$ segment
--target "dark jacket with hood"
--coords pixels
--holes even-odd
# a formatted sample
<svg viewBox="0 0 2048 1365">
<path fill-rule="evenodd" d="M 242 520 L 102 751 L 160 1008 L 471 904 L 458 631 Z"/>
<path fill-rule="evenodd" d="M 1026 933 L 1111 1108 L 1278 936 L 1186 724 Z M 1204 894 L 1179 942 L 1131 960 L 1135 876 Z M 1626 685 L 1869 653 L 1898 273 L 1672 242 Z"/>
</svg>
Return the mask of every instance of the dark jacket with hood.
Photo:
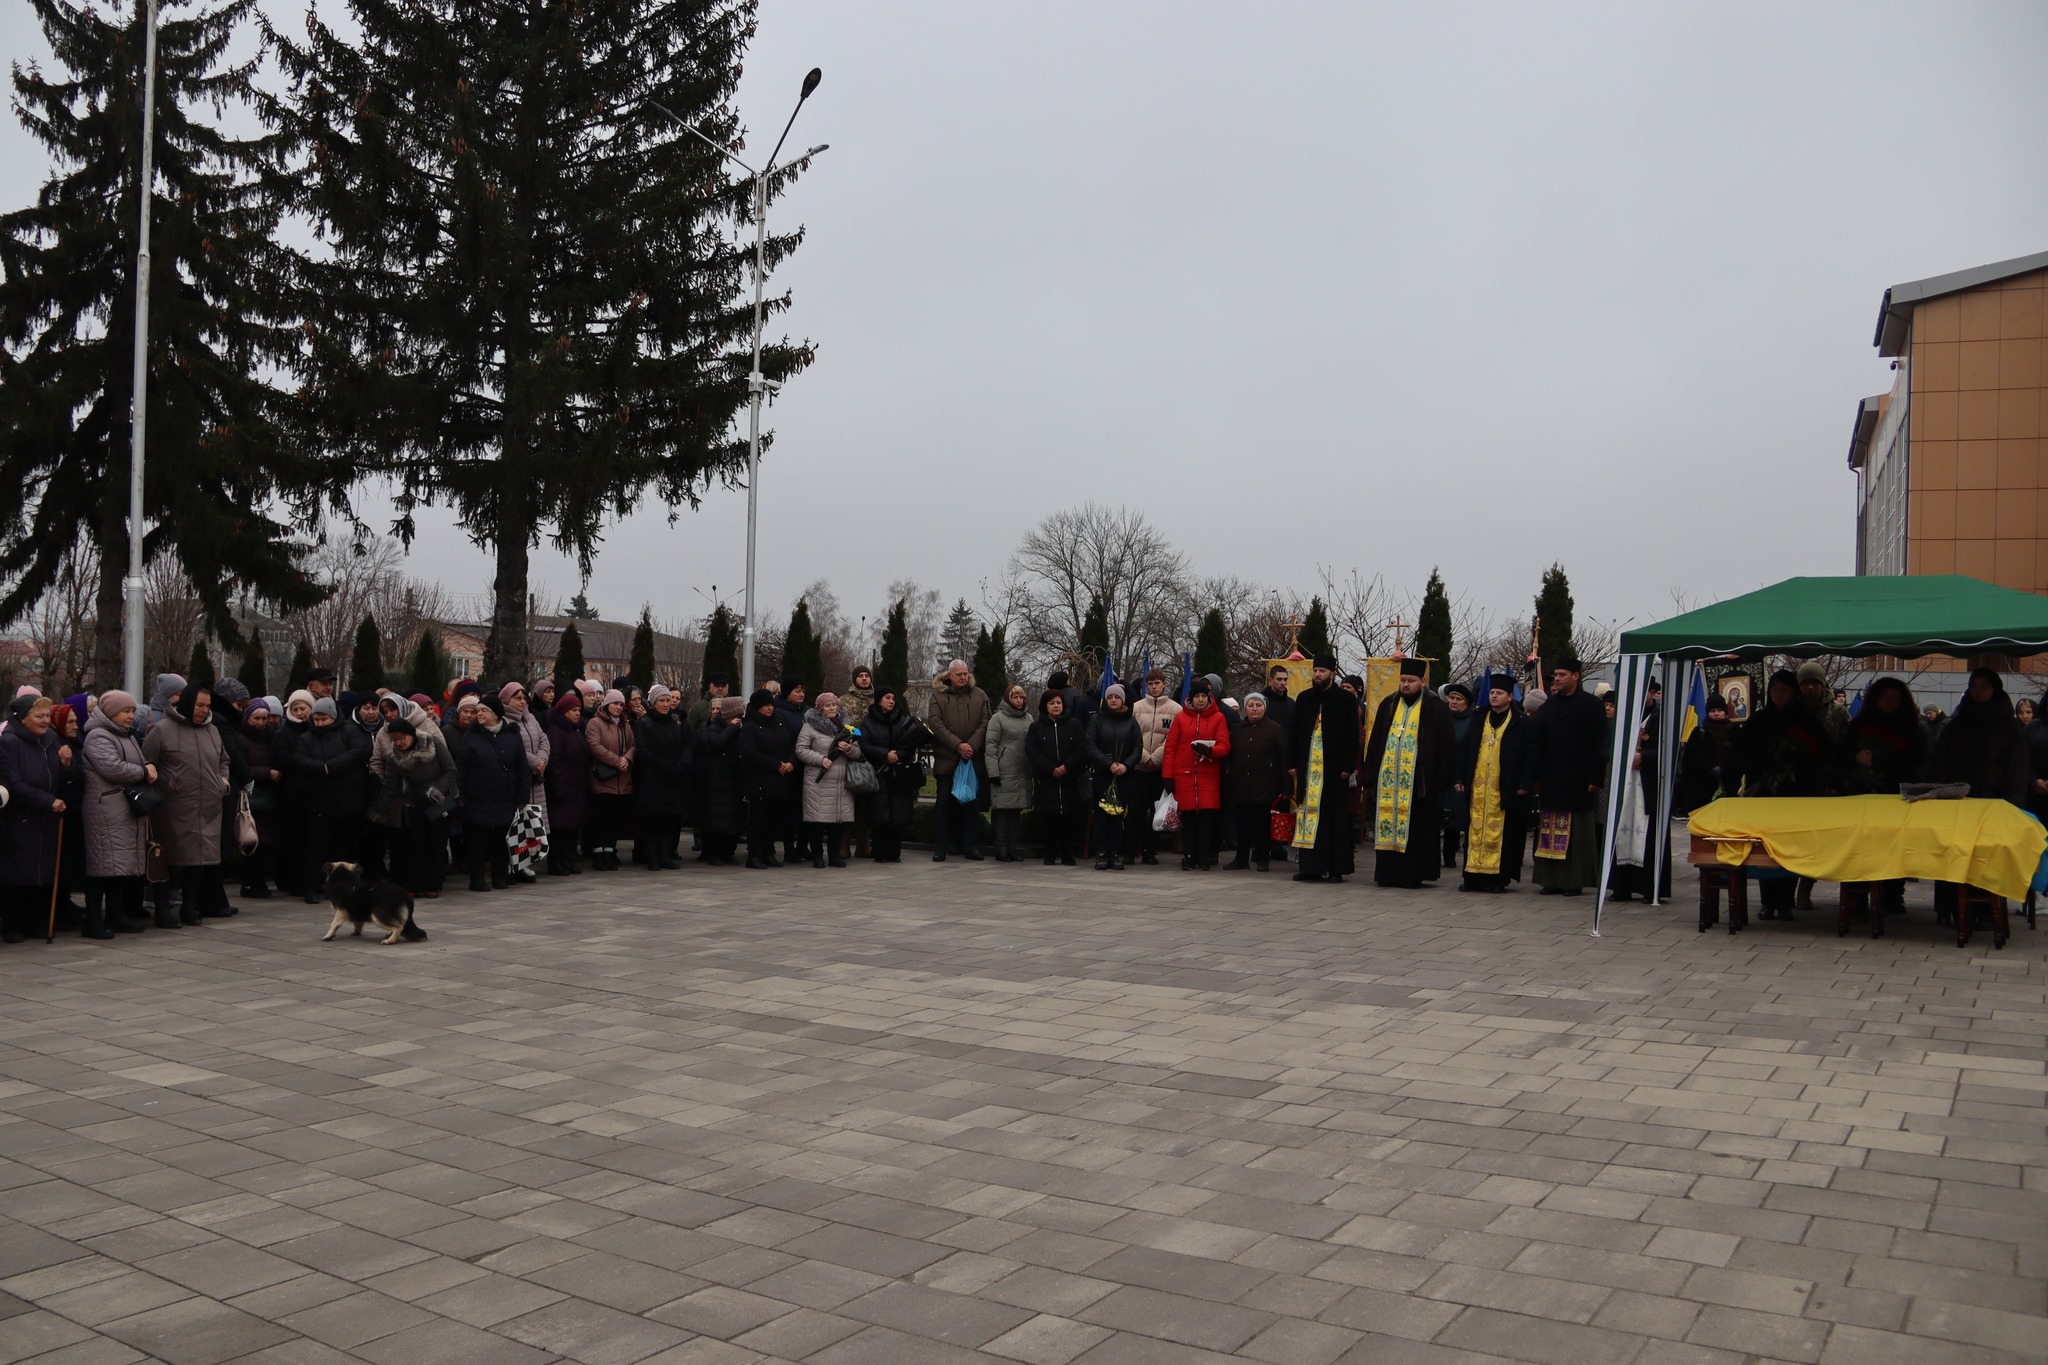
<svg viewBox="0 0 2048 1365">
<path fill-rule="evenodd" d="M 795 734 L 778 715 L 763 716 L 750 710 L 740 723 L 737 747 L 741 766 L 744 794 L 750 802 L 783 802 L 797 795 L 789 778 L 795 774 Z M 792 765 L 791 774 L 781 773 L 780 766 L 785 763 Z"/>
<path fill-rule="evenodd" d="M 870 824 L 885 828 L 901 828 L 909 826 L 926 770 L 919 751 L 933 742 L 927 726 L 904 710 L 899 692 L 897 707 L 887 716 L 872 704 L 860 724 L 862 753 L 874 769 L 882 789 L 868 800 Z M 891 752 L 897 753 L 898 762 L 892 765 L 886 760 Z"/>
<path fill-rule="evenodd" d="M 1841 737 L 1837 763 L 1838 785 L 1843 794 L 1897 794 L 1903 784 L 1920 780 L 1931 755 L 1923 724 L 1911 692 L 1899 678 L 1885 678 L 1872 685 L 1856 715 L 1848 721 Z M 1879 708 L 1879 697 L 1890 690 L 1900 698 L 1898 708 L 1888 715 Z M 1868 765 L 1861 761 L 1862 754 L 1869 754 Z"/>
<path fill-rule="evenodd" d="M 652 708 L 633 721 L 636 738 L 634 771 L 638 810 L 642 815 L 655 818 L 682 819 L 688 815 L 692 781 L 692 738 L 679 708 L 665 715 Z"/>
<path fill-rule="evenodd" d="M 1946 724 L 1935 747 L 1930 774 L 1935 781 L 1968 783 L 1972 798 L 1999 799 L 2024 807 L 2029 788 L 2026 738 L 2000 677 L 1989 669 L 1979 669 L 1971 679 L 1989 677 L 1995 685 L 1991 699 L 1982 703 L 1966 694 Z"/>
<path fill-rule="evenodd" d="M 692 762 L 694 781 L 694 827 L 702 833 L 727 836 L 738 836 L 744 828 L 743 783 L 738 746 L 739 732 L 745 720 L 736 725 L 716 717 L 715 710 L 710 718 L 697 727 Z"/>
<path fill-rule="evenodd" d="M 461 814 L 464 825 L 479 827 L 509 826 L 517 810 L 530 796 L 530 774 L 526 762 L 524 743 L 516 727 L 505 724 L 487 709 L 479 709 L 476 720 L 455 737 L 454 752 L 461 795 Z"/>
<path fill-rule="evenodd" d="M 1084 750 L 1091 773 L 1090 795 L 1099 800 L 1117 779 L 1110 770 L 1112 764 L 1121 763 L 1129 770 L 1127 776 L 1135 776 L 1143 750 L 1143 734 L 1134 715 L 1127 707 L 1115 712 L 1105 703 L 1084 725 Z M 1126 798 L 1135 790 L 1135 782 L 1131 782 Z"/>
<path fill-rule="evenodd" d="M 550 829 L 579 830 L 584 827 L 586 804 L 589 788 L 589 753 L 582 724 L 568 721 L 565 713 L 580 703 L 573 687 L 552 705 L 544 721 L 550 748 L 550 758 L 544 774 Z"/>
<path fill-rule="evenodd" d="M 1042 815 L 1064 818 L 1085 809 L 1084 782 L 1090 770 L 1086 738 L 1079 720 L 1066 713 L 1056 720 L 1047 715 L 1042 698 L 1039 717 L 1027 735 L 1026 745 L 1034 776 L 1034 809 Z M 1064 767 L 1063 775 L 1055 777 L 1054 772 Z"/>
</svg>

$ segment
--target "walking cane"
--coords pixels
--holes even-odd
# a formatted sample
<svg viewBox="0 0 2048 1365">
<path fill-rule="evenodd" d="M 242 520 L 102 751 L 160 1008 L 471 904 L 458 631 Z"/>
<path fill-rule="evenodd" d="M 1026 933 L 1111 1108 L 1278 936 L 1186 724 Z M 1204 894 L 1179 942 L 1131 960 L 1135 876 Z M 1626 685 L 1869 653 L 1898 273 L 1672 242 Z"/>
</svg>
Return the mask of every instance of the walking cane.
<svg viewBox="0 0 2048 1365">
<path fill-rule="evenodd" d="M 46 940 L 46 944 L 54 944 L 57 903 L 61 876 L 62 850 L 64 827 L 63 819 L 60 814 L 57 832 L 56 851 Z"/>
</svg>

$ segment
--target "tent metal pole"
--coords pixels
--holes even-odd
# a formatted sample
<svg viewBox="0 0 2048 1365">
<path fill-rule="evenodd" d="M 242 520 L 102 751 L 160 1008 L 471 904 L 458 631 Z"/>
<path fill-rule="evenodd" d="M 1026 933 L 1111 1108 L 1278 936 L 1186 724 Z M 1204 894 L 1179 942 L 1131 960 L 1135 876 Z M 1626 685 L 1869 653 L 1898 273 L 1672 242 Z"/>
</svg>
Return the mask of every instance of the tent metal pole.
<svg viewBox="0 0 2048 1365">
<path fill-rule="evenodd" d="M 1593 936 L 1600 936 L 1601 919 L 1610 886 L 1620 801 L 1631 771 L 1629 761 L 1633 751 L 1632 741 L 1624 743 L 1624 737 L 1633 733 L 1633 727 L 1624 727 L 1623 718 L 1638 714 L 1647 683 L 1642 681 L 1647 670 L 1648 656 L 1622 655 L 1617 671 L 1617 718 L 1615 741 L 1611 746 L 1608 781 L 1605 794 L 1607 819 L 1603 835 L 1592 931 Z"/>
</svg>

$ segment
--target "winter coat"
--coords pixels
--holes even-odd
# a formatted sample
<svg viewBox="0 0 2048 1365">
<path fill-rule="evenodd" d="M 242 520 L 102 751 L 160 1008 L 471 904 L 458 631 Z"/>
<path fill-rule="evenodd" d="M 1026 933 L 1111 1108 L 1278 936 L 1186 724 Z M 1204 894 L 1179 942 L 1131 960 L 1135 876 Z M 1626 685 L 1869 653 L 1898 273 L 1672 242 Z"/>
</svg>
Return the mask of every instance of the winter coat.
<svg viewBox="0 0 2048 1365">
<path fill-rule="evenodd" d="M 888 717 L 871 707 L 861 726 L 861 751 L 875 770 L 881 789 L 868 803 L 870 825 L 880 828 L 903 828 L 909 826 L 926 773 L 918 752 L 931 741 L 927 727 L 899 706 Z M 890 752 L 898 754 L 894 765 L 887 760 Z"/>
<path fill-rule="evenodd" d="M 692 781 L 692 750 L 690 733 L 685 727 L 681 711 L 673 710 L 666 716 L 652 709 L 635 721 L 636 755 L 631 775 L 635 780 L 638 808 L 641 816 L 681 820 L 688 816 Z"/>
<path fill-rule="evenodd" d="M 1231 780 L 1233 801 L 1241 808 L 1270 808 L 1282 794 L 1292 795 L 1292 783 L 1288 775 L 1290 746 L 1288 733 L 1276 721 L 1264 716 L 1258 721 L 1245 720 L 1231 736 L 1231 752 L 1225 765 Z"/>
<path fill-rule="evenodd" d="M 81 748 L 85 779 L 84 816 L 86 875 L 90 877 L 142 877 L 145 872 L 143 831 L 145 819 L 132 813 L 124 789 L 145 784 L 146 773 L 141 740 L 133 731 L 116 727 L 108 717 L 97 713 L 86 723 Z"/>
<path fill-rule="evenodd" d="M 449 818 L 456 809 L 460 788 L 456 761 L 445 742 L 437 736 L 417 732 L 412 748 L 400 752 L 394 746 L 384 761 L 378 791 L 371 804 L 370 819 L 379 825 L 393 828 Z"/>
<path fill-rule="evenodd" d="M 998 810 L 1025 809 L 1031 805 L 1033 775 L 1026 746 L 1033 720 L 1022 707 L 1013 707 L 1006 699 L 987 724 L 983 754 L 991 791 L 991 807 Z"/>
<path fill-rule="evenodd" d="M 196 726 L 173 711 L 148 731 L 142 745 L 145 760 L 156 765 L 166 800 L 151 817 L 152 832 L 162 847 L 166 863 L 175 868 L 212 866 L 221 862 L 221 803 L 230 786 L 229 760 L 219 731 L 211 724 Z"/>
<path fill-rule="evenodd" d="M 507 710 L 504 723 L 515 728 L 520 736 L 525 753 L 529 772 L 534 768 L 548 764 L 551 752 L 549 739 L 541 717 L 535 714 L 529 700 L 528 709 L 522 713 Z M 528 803 L 546 805 L 545 775 L 532 778 Z"/>
<path fill-rule="evenodd" d="M 782 763 L 795 764 L 795 739 L 779 719 L 750 712 L 742 719 L 736 744 L 741 766 L 743 792 L 749 802 L 783 802 L 790 793 L 788 776 L 778 770 Z"/>
<path fill-rule="evenodd" d="M 1089 773 L 1085 738 L 1079 720 L 1063 714 L 1057 722 L 1042 714 L 1028 732 L 1026 746 L 1033 773 L 1033 809 L 1045 817 L 1069 817 L 1086 808 L 1085 781 Z M 1055 776 L 1055 768 L 1065 768 L 1062 776 Z"/>
<path fill-rule="evenodd" d="M 1533 719 L 1527 771 L 1537 792 L 1540 810 L 1552 814 L 1592 810 L 1607 779 L 1604 707 L 1600 700 L 1581 688 L 1568 696 L 1551 694 Z"/>
<path fill-rule="evenodd" d="M 1288 694 L 1284 687 L 1278 690 L 1268 687 L 1260 690 L 1259 695 L 1265 696 L 1267 705 L 1266 718 L 1275 722 L 1291 739 L 1294 731 L 1295 699 Z"/>
<path fill-rule="evenodd" d="M 807 713 L 804 725 L 796 740 L 795 753 L 802 777 L 802 819 L 812 823 L 849 823 L 855 818 L 855 800 L 846 785 L 848 755 L 836 747 L 848 735 L 837 722 L 828 720 L 814 709 Z"/>
<path fill-rule="evenodd" d="M 551 755 L 544 777 L 550 830 L 576 831 L 584 828 L 589 779 L 589 753 L 582 725 L 569 723 L 552 710 L 546 719 Z"/>
<path fill-rule="evenodd" d="M 692 767 L 694 780 L 693 827 L 701 833 L 734 837 L 744 829 L 742 780 L 737 743 L 740 726 L 712 719 L 697 727 Z"/>
<path fill-rule="evenodd" d="M 1142 697 L 1130 708 L 1142 735 L 1143 751 L 1138 767 L 1143 773 L 1158 774 L 1161 768 L 1166 740 L 1172 722 L 1184 708 L 1170 696 L 1163 695 L 1156 700 L 1148 696 Z"/>
<path fill-rule="evenodd" d="M 1221 809 L 1223 764 L 1231 752 L 1232 743 L 1227 719 L 1220 704 L 1212 704 L 1202 713 L 1186 707 L 1172 722 L 1162 757 L 1162 777 L 1172 783 L 1176 802 L 1181 809 L 1197 811 Z M 1193 747 L 1196 741 L 1214 741 L 1207 755 Z"/>
<path fill-rule="evenodd" d="M 977 757 L 983 754 L 992 713 L 989 697 L 973 683 L 972 677 L 964 688 L 956 689 L 943 681 L 935 688 L 927 722 L 934 738 L 934 771 L 942 786 L 948 784 L 960 760 L 958 744 L 967 743 Z"/>
<path fill-rule="evenodd" d="M 38 738 L 19 722 L 12 722 L 0 734 L 0 784 L 11 794 L 6 807 L 0 810 L 0 886 L 46 887 L 57 879 L 57 833 L 62 819 L 51 808 L 61 796 L 66 774 L 57 752 L 63 742 L 53 730 Z"/>
<path fill-rule="evenodd" d="M 270 766 L 281 773 L 279 793 L 287 809 L 302 810 L 304 805 L 304 780 L 302 775 L 294 770 L 290 760 L 312 730 L 311 721 L 293 721 L 287 716 L 281 718 L 271 735 L 270 752 Z"/>
<path fill-rule="evenodd" d="M 401 718 L 413 726 L 417 735 L 433 738 L 446 752 L 452 752 L 452 748 L 442 728 L 431 712 L 406 698 L 398 698 L 397 702 Z M 372 754 L 369 766 L 372 776 L 380 779 L 385 765 L 395 751 L 388 728 L 378 730 L 372 745 Z"/>
<path fill-rule="evenodd" d="M 2025 732 L 2026 749 L 2029 757 L 2028 809 L 2048 824 L 2048 794 L 2036 793 L 2031 785 L 2033 780 L 2048 780 L 2048 717 L 2038 713 L 2036 719 L 2028 723 Z"/>
<path fill-rule="evenodd" d="M 2024 807 L 2029 786 L 2027 749 L 2024 732 L 2002 690 L 1988 703 L 1978 703 L 1965 695 L 1937 740 L 1929 774 L 1934 781 L 1969 784 L 1971 798 L 1999 799 Z"/>
<path fill-rule="evenodd" d="M 300 805 L 311 818 L 340 818 L 358 814 L 368 806 L 370 792 L 368 769 L 372 747 L 362 730 L 350 724 L 339 722 L 327 726 L 312 725 L 290 745 L 286 771 Z"/>
<path fill-rule="evenodd" d="M 1837 767 L 1837 782 L 1844 794 L 1896 794 L 1903 783 L 1917 781 L 1929 758 L 1924 728 L 1909 699 L 1896 715 L 1888 717 L 1868 703 L 1842 732 Z M 1857 756 L 1867 752 L 1872 760 L 1866 767 Z"/>
<path fill-rule="evenodd" d="M 1110 770 L 1112 764 L 1121 763 L 1134 774 L 1142 755 L 1144 741 L 1140 724 L 1131 711 L 1113 712 L 1105 706 L 1084 725 L 1084 745 L 1091 771 L 1091 795 L 1098 800 L 1119 780 Z M 1135 784 L 1126 783 L 1123 792 L 1126 805 Z"/>
<path fill-rule="evenodd" d="M 480 720 L 461 732 L 453 751 L 461 793 L 460 814 L 466 827 L 508 827 L 516 811 L 528 798 L 530 787 L 524 746 L 516 729 L 501 722 L 492 728 Z"/>
<path fill-rule="evenodd" d="M 590 789 L 594 794 L 629 795 L 633 793 L 638 762 L 632 717 L 623 714 L 615 719 L 601 708 L 584 724 L 584 735 L 590 757 Z M 614 776 L 601 778 L 598 774 L 599 764 L 618 770 Z"/>
</svg>

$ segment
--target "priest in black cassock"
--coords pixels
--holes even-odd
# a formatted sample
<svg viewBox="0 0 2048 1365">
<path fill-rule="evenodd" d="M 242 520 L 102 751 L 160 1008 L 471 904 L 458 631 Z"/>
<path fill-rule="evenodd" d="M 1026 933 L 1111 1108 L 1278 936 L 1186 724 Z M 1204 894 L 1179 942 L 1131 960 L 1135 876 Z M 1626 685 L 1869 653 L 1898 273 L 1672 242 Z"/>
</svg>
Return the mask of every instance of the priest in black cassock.
<svg viewBox="0 0 2048 1365">
<path fill-rule="evenodd" d="M 1551 690 L 1533 725 L 1533 773 L 1539 811 L 1534 876 L 1540 894 L 1576 896 L 1598 879 L 1600 846 L 1595 811 L 1606 779 L 1607 723 L 1602 701 L 1583 690 L 1581 664 L 1573 657 L 1553 663 Z"/>
<path fill-rule="evenodd" d="M 1455 783 L 1457 742 L 1448 705 L 1426 686 L 1427 662 L 1407 658 L 1401 662 L 1398 692 L 1383 699 L 1376 711 L 1362 775 L 1366 810 L 1373 820 L 1376 849 L 1374 881 L 1377 885 L 1413 889 L 1439 877 L 1443 800 Z"/>
<path fill-rule="evenodd" d="M 1336 685 L 1337 659 L 1325 653 L 1313 659 L 1312 686 L 1295 699 L 1291 752 L 1298 807 L 1294 844 L 1300 867 L 1293 880 L 1340 882 L 1355 870 L 1355 831 L 1348 807 L 1351 787 L 1360 764 L 1361 712 L 1356 696 Z"/>
</svg>

